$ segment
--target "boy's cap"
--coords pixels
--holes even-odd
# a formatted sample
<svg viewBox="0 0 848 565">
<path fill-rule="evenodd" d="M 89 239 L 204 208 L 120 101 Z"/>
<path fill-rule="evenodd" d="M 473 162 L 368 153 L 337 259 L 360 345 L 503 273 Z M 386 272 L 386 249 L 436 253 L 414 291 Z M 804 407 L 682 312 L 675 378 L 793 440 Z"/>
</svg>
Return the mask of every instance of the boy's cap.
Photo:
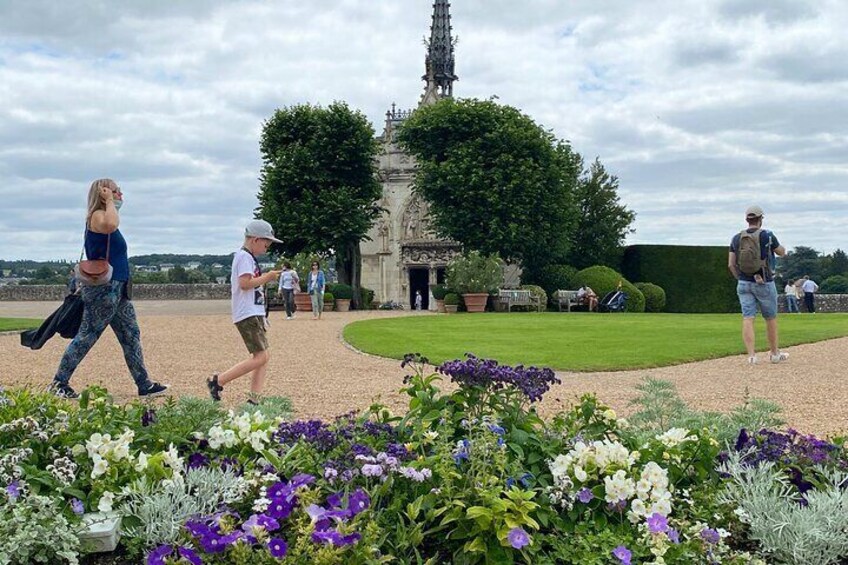
<svg viewBox="0 0 848 565">
<path fill-rule="evenodd" d="M 764 216 L 763 210 L 758 206 L 754 205 L 747 208 L 746 213 L 746 218 L 758 218 Z"/>
<path fill-rule="evenodd" d="M 248 223 L 245 229 L 245 237 L 253 237 L 267 239 L 277 243 L 283 243 L 282 241 L 274 237 L 273 227 L 266 221 L 257 219 Z"/>
</svg>

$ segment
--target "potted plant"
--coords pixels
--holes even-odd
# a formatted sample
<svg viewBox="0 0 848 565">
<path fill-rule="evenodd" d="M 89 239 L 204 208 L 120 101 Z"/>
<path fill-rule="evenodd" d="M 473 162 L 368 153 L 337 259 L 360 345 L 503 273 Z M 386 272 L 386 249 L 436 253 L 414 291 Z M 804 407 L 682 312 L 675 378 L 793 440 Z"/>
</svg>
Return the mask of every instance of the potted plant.
<svg viewBox="0 0 848 565">
<path fill-rule="evenodd" d="M 345 312 L 349 311 L 351 299 L 352 299 L 353 293 L 352 287 L 346 284 L 340 283 L 334 286 L 334 292 L 336 304 L 336 310 L 340 312 Z"/>
<path fill-rule="evenodd" d="M 445 313 L 444 299 L 448 292 L 447 288 L 443 285 L 437 285 L 439 284 L 431 286 L 431 292 L 433 296 L 436 303 L 436 308 L 437 312 L 441 313 Z"/>
<path fill-rule="evenodd" d="M 307 312 L 311 312 L 312 308 L 311 299 L 307 291 L 307 283 L 306 279 L 302 277 L 300 280 L 300 291 L 295 293 L 294 298 L 296 311 Z"/>
<path fill-rule="evenodd" d="M 445 313 L 456 313 L 459 303 L 460 298 L 458 294 L 454 293 L 447 293 L 443 300 L 443 306 Z"/>
<path fill-rule="evenodd" d="M 324 293 L 323 302 L 324 300 L 324 311 L 334 311 L 334 303 L 335 297 L 332 292 L 328 291 Z"/>
<path fill-rule="evenodd" d="M 484 256 L 475 251 L 456 258 L 447 267 L 447 286 L 462 295 L 468 312 L 484 312 L 489 294 L 495 292 L 502 283 L 503 279 L 503 271 L 500 260 L 496 255 Z"/>
</svg>

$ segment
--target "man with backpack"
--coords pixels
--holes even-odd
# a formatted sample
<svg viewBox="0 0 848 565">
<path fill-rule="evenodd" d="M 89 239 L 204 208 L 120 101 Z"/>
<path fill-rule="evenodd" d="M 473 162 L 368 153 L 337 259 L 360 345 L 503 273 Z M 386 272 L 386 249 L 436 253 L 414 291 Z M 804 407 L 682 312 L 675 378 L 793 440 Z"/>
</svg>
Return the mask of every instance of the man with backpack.
<svg viewBox="0 0 848 565">
<path fill-rule="evenodd" d="M 728 268 L 737 280 L 737 291 L 743 315 L 742 334 L 748 357 L 748 363 L 752 365 L 757 363 L 755 343 L 754 321 L 758 306 L 766 323 L 771 363 L 778 363 L 788 359 L 788 354 L 780 351 L 778 347 L 777 308 L 777 292 L 773 277 L 773 268 L 775 261 L 775 254 L 781 256 L 785 255 L 785 250 L 771 231 L 762 228 L 763 212 L 759 206 L 751 206 L 746 211 L 747 228 L 738 233 L 732 238 L 728 259 Z"/>
</svg>

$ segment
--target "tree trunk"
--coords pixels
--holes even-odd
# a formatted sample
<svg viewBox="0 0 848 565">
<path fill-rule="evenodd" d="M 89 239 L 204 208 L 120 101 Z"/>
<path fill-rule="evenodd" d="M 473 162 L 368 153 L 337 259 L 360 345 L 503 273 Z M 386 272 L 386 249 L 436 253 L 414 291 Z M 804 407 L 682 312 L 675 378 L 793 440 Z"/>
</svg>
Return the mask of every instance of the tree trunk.
<svg viewBox="0 0 848 565">
<path fill-rule="evenodd" d="M 340 282 L 351 286 L 353 290 L 353 295 L 351 304 L 354 309 L 362 309 L 361 284 L 361 253 L 359 241 L 346 243 L 337 253 L 337 259 L 336 270 Z"/>
</svg>

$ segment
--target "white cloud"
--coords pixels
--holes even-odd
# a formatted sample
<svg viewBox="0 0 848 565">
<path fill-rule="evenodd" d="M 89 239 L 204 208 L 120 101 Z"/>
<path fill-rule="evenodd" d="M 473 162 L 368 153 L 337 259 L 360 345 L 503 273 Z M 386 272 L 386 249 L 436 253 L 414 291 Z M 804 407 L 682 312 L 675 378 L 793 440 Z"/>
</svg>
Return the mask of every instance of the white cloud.
<svg viewBox="0 0 848 565">
<path fill-rule="evenodd" d="M 422 38 L 429 33 L 431 1 L 322 0 L 318 1 L 202 0 L 110 3 L 6 0 L 0 8 L 0 258 L 72 258 L 78 251 L 86 190 L 92 179 L 112 175 L 124 188 L 127 204 L 122 215 L 131 253 L 166 252 L 226 253 L 238 244 L 240 229 L 255 207 L 261 161 L 257 145 L 262 123 L 277 107 L 304 102 L 326 104 L 340 99 L 365 112 L 379 131 L 390 103 L 413 108 L 421 95 L 424 52 Z M 788 246 L 809 245 L 827 251 L 846 246 L 843 225 L 848 215 L 848 91 L 848 5 L 840 0 L 710 0 L 632 2 L 465 0 L 451 5 L 457 45 L 457 96 L 487 98 L 495 94 L 571 142 L 589 161 L 597 155 L 620 180 L 622 200 L 638 213 L 633 243 L 724 244 L 739 227 L 742 210 L 754 201 L 766 208 L 768 223 Z"/>
</svg>

